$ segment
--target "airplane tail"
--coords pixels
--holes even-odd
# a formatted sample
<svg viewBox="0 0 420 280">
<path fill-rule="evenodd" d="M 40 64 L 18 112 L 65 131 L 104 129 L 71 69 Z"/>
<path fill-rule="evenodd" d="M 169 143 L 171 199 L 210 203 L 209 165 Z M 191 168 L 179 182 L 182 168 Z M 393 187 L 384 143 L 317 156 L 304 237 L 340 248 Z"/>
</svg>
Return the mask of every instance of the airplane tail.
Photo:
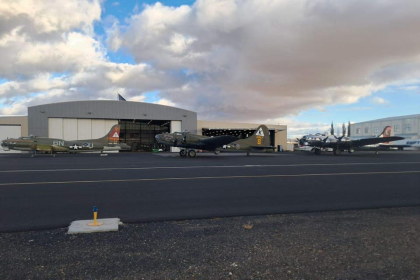
<svg viewBox="0 0 420 280">
<path fill-rule="evenodd" d="M 382 138 L 391 137 L 392 130 L 391 126 L 386 126 L 382 132 L 378 137 L 378 138 Z"/>
<path fill-rule="evenodd" d="M 119 143 L 120 127 L 119 125 L 114 125 L 106 135 L 98 140 L 100 140 L 108 144 L 115 144 Z"/>
<path fill-rule="evenodd" d="M 240 142 L 241 142 L 255 148 L 262 147 L 260 148 L 266 147 L 270 147 L 270 136 L 268 128 L 264 125 L 260 125 L 254 133 L 254 134 L 247 138 L 236 141 L 236 143 L 240 144 Z"/>
</svg>

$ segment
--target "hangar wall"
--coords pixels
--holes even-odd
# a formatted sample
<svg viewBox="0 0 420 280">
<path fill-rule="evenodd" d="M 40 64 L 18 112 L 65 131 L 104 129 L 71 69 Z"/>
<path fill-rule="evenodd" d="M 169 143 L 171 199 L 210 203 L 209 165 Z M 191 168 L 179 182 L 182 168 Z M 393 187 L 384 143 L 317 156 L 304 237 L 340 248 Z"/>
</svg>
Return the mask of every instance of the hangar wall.
<svg viewBox="0 0 420 280">
<path fill-rule="evenodd" d="M 20 126 L 20 136 L 28 136 L 28 117 L 26 116 L 1 116 L 0 119 L 0 126 L 3 125 L 11 125 Z M 13 136 L 7 136 L 10 138 Z M 4 140 L 2 139 L 0 139 L 0 140 Z"/>
</svg>

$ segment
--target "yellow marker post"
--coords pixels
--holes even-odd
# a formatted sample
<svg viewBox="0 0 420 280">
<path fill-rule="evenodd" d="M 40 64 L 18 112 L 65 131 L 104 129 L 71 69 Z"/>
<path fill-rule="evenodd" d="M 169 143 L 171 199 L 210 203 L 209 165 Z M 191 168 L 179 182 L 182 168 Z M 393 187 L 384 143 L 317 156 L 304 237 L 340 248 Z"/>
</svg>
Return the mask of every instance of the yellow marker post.
<svg viewBox="0 0 420 280">
<path fill-rule="evenodd" d="M 93 223 L 89 223 L 86 225 L 91 226 L 100 226 L 104 224 L 102 222 L 98 223 L 97 220 L 97 214 L 98 210 L 97 206 L 94 206 L 93 209 L 94 218 Z"/>
</svg>

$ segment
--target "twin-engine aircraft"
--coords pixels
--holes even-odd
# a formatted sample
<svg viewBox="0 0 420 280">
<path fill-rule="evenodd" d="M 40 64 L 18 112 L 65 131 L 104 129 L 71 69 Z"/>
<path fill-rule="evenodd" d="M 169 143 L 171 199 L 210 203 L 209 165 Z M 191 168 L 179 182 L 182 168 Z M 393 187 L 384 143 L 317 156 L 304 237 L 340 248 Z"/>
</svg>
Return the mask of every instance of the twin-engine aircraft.
<svg viewBox="0 0 420 280">
<path fill-rule="evenodd" d="M 353 139 L 346 137 L 337 137 L 333 135 L 326 135 L 322 134 L 308 135 L 303 136 L 301 139 L 298 139 L 301 150 L 305 150 L 305 147 L 310 148 L 307 150 L 313 151 L 316 155 L 320 155 L 324 151 L 329 149 L 333 149 L 334 155 L 339 155 L 343 151 L 347 151 L 352 154 L 356 150 L 369 150 L 373 151 L 377 154 L 379 150 L 384 149 L 384 145 L 377 145 L 381 143 L 386 143 L 399 140 L 403 140 L 405 138 L 396 136 L 391 136 L 391 126 L 386 126 L 383 131 L 378 137 L 371 138 Z"/>
<path fill-rule="evenodd" d="M 108 134 L 103 137 L 98 139 L 80 140 L 70 140 L 70 141 L 59 139 L 35 137 L 36 136 L 26 137 L 21 137 L 17 139 L 7 139 L 2 141 L 1 144 L 4 150 L 16 150 L 33 152 L 33 156 L 39 153 L 47 153 L 53 155 L 58 152 L 78 153 L 83 152 L 102 151 L 100 152 L 123 150 L 130 149 L 130 147 L 124 143 L 119 143 L 120 128 L 119 125 L 114 125 L 111 129 Z"/>
<path fill-rule="evenodd" d="M 156 135 L 156 139 L 159 143 L 174 147 L 181 147 L 180 154 L 181 157 L 196 157 L 196 149 L 214 152 L 217 156 L 221 151 L 238 152 L 246 152 L 248 156 L 252 152 L 273 152 L 276 148 L 270 145 L 269 130 L 265 125 L 260 125 L 253 135 L 245 139 L 239 139 L 233 136 L 226 135 L 211 137 L 193 134 L 186 132 L 167 133 Z"/>
</svg>

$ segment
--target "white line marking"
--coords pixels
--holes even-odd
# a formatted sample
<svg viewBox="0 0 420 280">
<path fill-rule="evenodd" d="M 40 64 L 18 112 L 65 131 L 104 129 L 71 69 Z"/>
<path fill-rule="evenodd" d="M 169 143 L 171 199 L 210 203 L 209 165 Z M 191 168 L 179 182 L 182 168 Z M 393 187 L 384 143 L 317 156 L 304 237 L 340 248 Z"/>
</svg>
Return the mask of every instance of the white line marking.
<svg viewBox="0 0 420 280">
<path fill-rule="evenodd" d="M 165 169 L 189 169 L 196 168 L 194 169 L 205 168 L 239 168 L 262 167 L 292 167 L 315 166 L 340 166 L 363 165 L 387 165 L 410 164 L 420 164 L 420 162 L 380 162 L 376 163 L 347 163 L 309 164 L 294 164 L 272 165 L 246 165 L 224 166 L 193 166 L 155 167 L 137 167 L 129 168 L 131 167 L 123 168 L 88 168 L 80 169 L 82 168 L 74 169 L 57 169 L 35 170 L 4 170 L 0 171 L 0 173 L 13 173 L 36 172 L 58 172 L 81 171 L 100 171 L 123 170 L 142 170 Z"/>
<path fill-rule="evenodd" d="M 376 175 L 380 174 L 384 175 L 395 174 L 413 174 L 420 173 L 420 171 L 398 171 L 394 172 L 372 172 L 350 173 L 332 173 L 304 174 L 286 174 L 280 175 L 276 174 L 272 175 L 254 175 L 232 176 L 208 177 L 184 177 L 162 178 L 150 178 L 128 179 L 105 180 L 85 181 L 74 181 L 52 182 L 34 182 L 12 183 L 1 183 L 0 186 L 27 185 L 55 184 L 70 184 L 93 183 L 101 183 L 128 182 L 151 181 L 157 181 L 180 180 L 192 180 L 215 179 L 226 179 L 259 178 L 265 178 L 288 177 L 299 177 L 322 176 L 332 176 L 355 175 Z"/>
</svg>

